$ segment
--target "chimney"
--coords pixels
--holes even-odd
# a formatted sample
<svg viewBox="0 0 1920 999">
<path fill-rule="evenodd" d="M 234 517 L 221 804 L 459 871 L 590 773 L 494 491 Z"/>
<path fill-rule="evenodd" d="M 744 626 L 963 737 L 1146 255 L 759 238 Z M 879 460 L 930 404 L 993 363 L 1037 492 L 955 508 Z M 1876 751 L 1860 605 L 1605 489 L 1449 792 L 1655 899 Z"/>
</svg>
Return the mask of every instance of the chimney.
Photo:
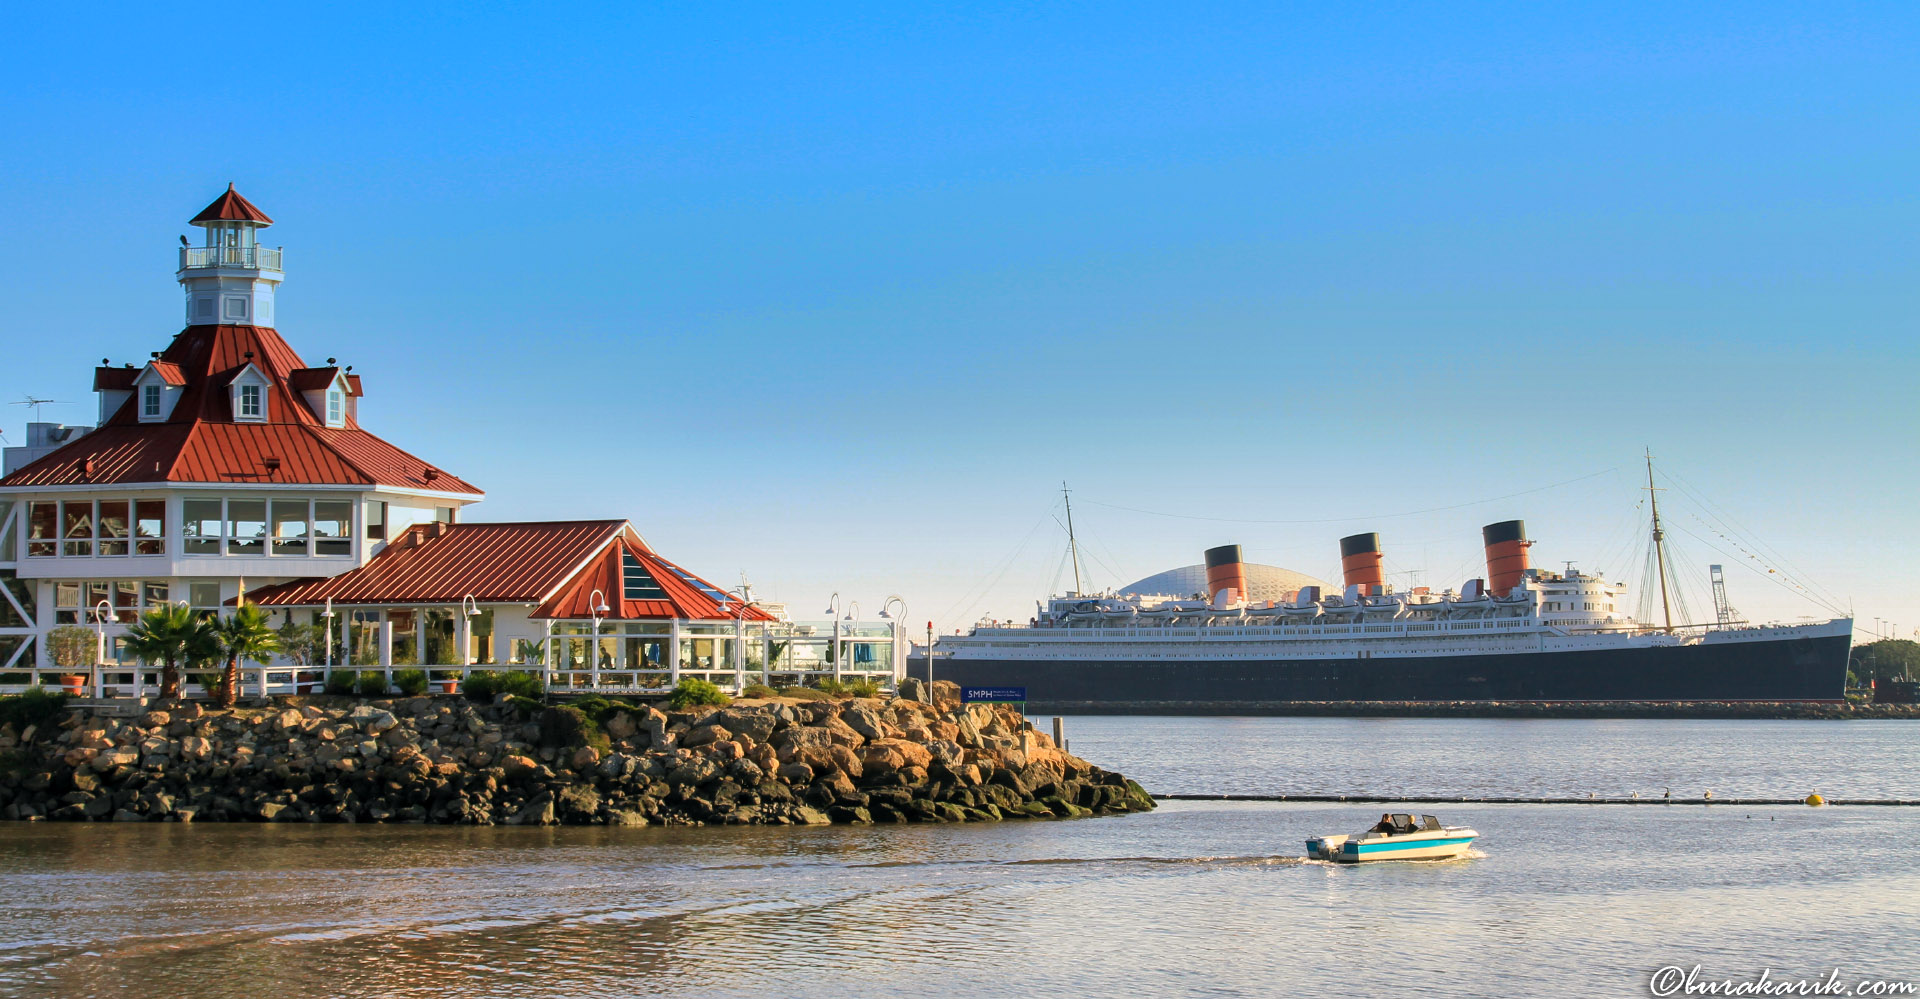
<svg viewBox="0 0 1920 999">
<path fill-rule="evenodd" d="M 1529 566 L 1527 551 L 1532 542 L 1525 539 L 1525 526 L 1523 520 L 1512 520 L 1483 526 L 1483 540 L 1489 577 L 1489 589 L 1494 597 L 1505 597 L 1519 584 Z"/>
<path fill-rule="evenodd" d="M 1240 545 L 1225 545 L 1206 550 L 1204 557 L 1207 572 L 1208 594 L 1210 599 L 1218 600 L 1222 590 L 1229 589 L 1234 591 L 1230 599 L 1246 600 L 1248 596 L 1247 578 Z"/>
<path fill-rule="evenodd" d="M 1362 594 L 1371 593 L 1372 588 L 1384 584 L 1383 557 L 1378 533 L 1367 533 L 1344 537 L 1340 542 L 1342 560 L 1343 582 L 1346 587 L 1360 586 Z"/>
</svg>

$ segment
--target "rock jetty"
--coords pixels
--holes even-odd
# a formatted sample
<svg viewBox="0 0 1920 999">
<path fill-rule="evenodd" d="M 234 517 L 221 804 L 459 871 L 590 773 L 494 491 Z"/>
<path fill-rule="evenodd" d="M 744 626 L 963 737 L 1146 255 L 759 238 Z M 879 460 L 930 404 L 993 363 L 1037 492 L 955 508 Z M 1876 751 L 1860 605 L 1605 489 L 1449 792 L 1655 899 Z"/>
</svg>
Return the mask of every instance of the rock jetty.
<svg viewBox="0 0 1920 999">
<path fill-rule="evenodd" d="M 950 822 L 1079 817 L 1151 809 L 1154 801 L 1132 781 L 1063 752 L 1009 705 L 958 705 L 955 688 L 907 682 L 906 696 L 888 699 L 748 699 L 725 706 L 663 711 L 596 698 L 550 707 L 519 698 L 479 705 L 452 696 L 357 702 L 342 698 L 279 698 L 263 706 L 210 711 L 198 703 L 171 702 L 123 719 L 72 708 L 38 726 L 0 726 L 0 819 L 69 821 L 258 821 L 652 825 Z"/>
<path fill-rule="evenodd" d="M 1222 716 L 1500 718 L 1647 719 L 1651 718 L 1849 720 L 1892 719 L 1920 720 L 1920 705 L 1787 701 L 1217 701 L 1168 700 L 1113 702 L 1087 701 L 1033 701 L 1029 709 L 1050 714 L 1093 714 Z"/>
</svg>

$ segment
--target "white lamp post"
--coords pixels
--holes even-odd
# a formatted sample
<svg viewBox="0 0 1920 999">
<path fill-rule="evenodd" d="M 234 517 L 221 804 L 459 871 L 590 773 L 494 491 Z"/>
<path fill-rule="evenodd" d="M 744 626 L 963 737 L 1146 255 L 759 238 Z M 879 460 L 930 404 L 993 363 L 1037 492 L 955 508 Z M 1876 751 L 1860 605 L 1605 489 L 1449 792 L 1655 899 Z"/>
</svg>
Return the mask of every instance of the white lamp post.
<svg viewBox="0 0 1920 999">
<path fill-rule="evenodd" d="M 610 609 L 606 602 L 604 593 L 596 588 L 590 595 L 590 609 L 593 619 L 593 628 L 592 639 L 589 650 L 590 680 L 592 686 L 597 690 L 600 685 L 600 649 L 598 641 L 601 622 Z"/>
<path fill-rule="evenodd" d="M 97 649 L 90 671 L 91 694 L 96 698 L 100 697 L 100 667 L 106 656 L 106 643 L 104 635 L 104 628 L 107 616 L 113 611 L 108 601 L 102 600 L 94 607 L 94 615 L 96 619 Z"/>
<path fill-rule="evenodd" d="M 901 643 L 901 626 L 906 614 L 907 606 L 903 598 L 897 595 L 889 595 L 884 602 L 878 617 L 889 621 L 892 655 L 891 660 L 896 688 L 904 676 L 906 658 Z M 889 609 L 897 605 L 899 609 L 896 614 Z"/>
<path fill-rule="evenodd" d="M 330 685 L 333 662 L 333 643 L 334 625 L 336 616 L 329 596 L 326 600 L 322 614 L 324 631 L 324 654 L 323 687 Z"/>
<path fill-rule="evenodd" d="M 829 606 L 826 611 L 832 623 L 832 644 L 829 650 L 829 657 L 834 673 L 834 679 L 838 681 L 840 664 L 840 595 L 836 592 L 831 595 Z"/>
</svg>

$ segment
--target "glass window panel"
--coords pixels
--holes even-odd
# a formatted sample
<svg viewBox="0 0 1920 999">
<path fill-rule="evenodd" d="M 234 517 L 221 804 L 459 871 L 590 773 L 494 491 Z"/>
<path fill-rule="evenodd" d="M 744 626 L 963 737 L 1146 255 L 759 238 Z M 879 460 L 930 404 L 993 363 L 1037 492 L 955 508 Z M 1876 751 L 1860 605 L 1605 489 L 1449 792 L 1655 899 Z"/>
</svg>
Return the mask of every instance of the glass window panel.
<svg viewBox="0 0 1920 999">
<path fill-rule="evenodd" d="M 353 665 L 364 666 L 378 665 L 380 658 L 380 612 L 372 610 L 355 610 L 348 613 L 346 623 L 350 649 L 350 661 Z"/>
<path fill-rule="evenodd" d="M 628 600 L 665 600 L 668 596 L 639 561 L 629 552 L 622 552 L 623 583 L 623 597 Z"/>
<path fill-rule="evenodd" d="M 169 602 L 169 591 L 167 583 L 163 582 L 148 581 L 143 584 L 143 602 L 146 607 L 151 608 L 160 606 Z"/>
<path fill-rule="evenodd" d="M 448 608 L 429 608 L 424 613 L 424 619 L 426 635 L 425 663 L 429 665 L 459 665 L 458 658 L 455 612 Z"/>
<path fill-rule="evenodd" d="M 62 581 L 55 585 L 56 608 L 67 609 L 79 607 L 82 599 L 83 584 L 75 581 Z"/>
<path fill-rule="evenodd" d="M 54 540 L 58 535 L 58 511 L 56 502 L 32 502 L 29 509 L 28 544 L 28 556 L 53 556 L 57 553 Z"/>
<path fill-rule="evenodd" d="M 111 581 L 89 581 L 86 585 L 86 590 L 82 616 L 90 621 L 94 618 L 101 603 L 107 603 L 111 605 L 114 585 Z"/>
<path fill-rule="evenodd" d="M 201 612 L 200 617 L 216 616 L 221 605 L 220 584 L 216 581 L 202 581 L 189 582 L 189 606 Z"/>
<path fill-rule="evenodd" d="M 387 613 L 393 630 L 392 649 L 392 665 L 417 665 L 419 661 L 418 639 L 416 633 L 416 614 L 410 610 L 394 610 Z"/>
<path fill-rule="evenodd" d="M 478 614 L 470 617 L 470 640 L 469 654 L 473 661 L 480 663 L 490 663 L 495 661 L 493 641 L 494 611 L 490 608 L 480 608 Z"/>
<path fill-rule="evenodd" d="M 63 540 L 62 554 L 66 556 L 88 556 L 92 554 L 92 540 L 94 530 L 93 505 L 92 501 L 62 502 L 62 516 L 61 533 Z"/>
<path fill-rule="evenodd" d="M 309 502 L 305 500 L 276 500 L 271 501 L 272 531 L 272 553 L 276 555 L 304 555 L 308 553 L 308 524 Z"/>
<path fill-rule="evenodd" d="M 257 556 L 265 554 L 266 520 L 266 500 L 228 500 L 227 505 L 227 550 L 230 555 Z"/>
<path fill-rule="evenodd" d="M 386 525 L 387 503 L 383 501 L 369 501 L 366 505 L 366 538 L 374 540 L 382 540 L 386 538 Z"/>
<path fill-rule="evenodd" d="M 216 499 L 188 499 L 183 502 L 183 541 L 185 554 L 219 555 L 222 536 L 222 502 Z"/>
<path fill-rule="evenodd" d="M 143 499 L 135 502 L 134 533 L 135 539 L 135 553 L 142 555 L 156 555 L 165 554 L 165 501 L 158 499 Z"/>
<path fill-rule="evenodd" d="M 313 504 L 314 512 L 312 525 L 315 555 L 351 555 L 351 515 L 353 504 L 349 501 L 317 501 Z"/>
<path fill-rule="evenodd" d="M 115 620 L 127 624 L 133 624 L 138 618 L 139 582 L 131 580 L 122 580 L 114 583 L 113 603 Z"/>
<path fill-rule="evenodd" d="M 129 500 L 100 500 L 98 506 L 99 554 L 109 556 L 129 554 Z"/>
</svg>

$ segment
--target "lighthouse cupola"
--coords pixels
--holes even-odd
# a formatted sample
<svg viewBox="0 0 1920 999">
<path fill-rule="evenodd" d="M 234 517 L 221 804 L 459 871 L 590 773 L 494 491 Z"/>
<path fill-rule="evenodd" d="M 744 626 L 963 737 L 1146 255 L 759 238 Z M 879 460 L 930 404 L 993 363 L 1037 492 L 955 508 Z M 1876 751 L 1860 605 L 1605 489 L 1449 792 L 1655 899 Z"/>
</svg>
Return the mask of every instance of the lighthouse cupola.
<svg viewBox="0 0 1920 999">
<path fill-rule="evenodd" d="M 236 191 L 231 183 L 224 193 L 189 222 L 205 230 L 204 244 L 196 247 L 183 235 L 177 277 L 186 292 L 186 325 L 274 325 L 274 300 L 276 287 L 283 279 L 281 248 L 260 246 L 259 231 L 273 224 L 272 219 Z"/>
</svg>

